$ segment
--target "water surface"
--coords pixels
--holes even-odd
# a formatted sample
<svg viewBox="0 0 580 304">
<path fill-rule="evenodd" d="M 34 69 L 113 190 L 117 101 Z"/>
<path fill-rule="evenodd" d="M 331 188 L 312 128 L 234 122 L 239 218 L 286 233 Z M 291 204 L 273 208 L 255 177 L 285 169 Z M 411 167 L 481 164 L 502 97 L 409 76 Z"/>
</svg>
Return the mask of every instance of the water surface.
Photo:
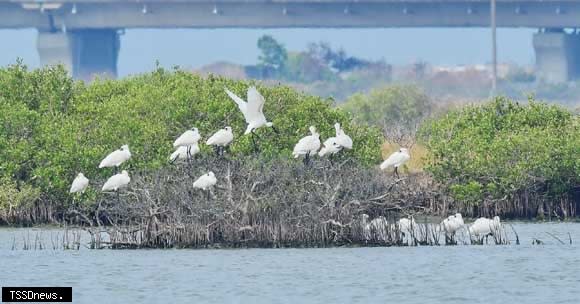
<svg viewBox="0 0 580 304">
<path fill-rule="evenodd" d="M 517 222 L 514 226 L 520 235 L 521 245 L 493 246 L 456 246 L 389 248 L 271 249 L 213 250 L 82 250 L 22 250 L 20 240 L 28 233 L 32 239 L 36 232 L 23 229 L 0 229 L 0 286 L 72 286 L 74 303 L 296 303 L 509 303 L 580 303 L 580 246 L 580 223 L 525 224 Z M 533 237 L 545 241 L 544 245 L 530 245 Z M 563 245 L 545 232 L 554 234 L 567 244 Z M 18 245 L 12 249 L 15 234 Z M 574 243 L 569 245 L 568 232 Z M 43 231 L 44 238 L 51 233 Z"/>
</svg>

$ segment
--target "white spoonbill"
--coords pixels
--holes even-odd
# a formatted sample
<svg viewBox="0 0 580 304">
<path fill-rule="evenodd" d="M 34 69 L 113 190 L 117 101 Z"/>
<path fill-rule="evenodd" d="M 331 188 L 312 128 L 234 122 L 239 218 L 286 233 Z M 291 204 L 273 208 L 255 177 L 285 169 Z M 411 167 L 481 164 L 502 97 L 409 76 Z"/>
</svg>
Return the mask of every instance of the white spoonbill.
<svg viewBox="0 0 580 304">
<path fill-rule="evenodd" d="M 102 188 L 102 191 L 117 191 L 121 188 L 125 187 L 129 184 L 130 180 L 129 173 L 125 170 L 124 169 L 121 173 L 111 176 L 105 183 Z"/>
<path fill-rule="evenodd" d="M 200 152 L 200 149 L 197 143 L 193 145 L 189 146 L 180 146 L 171 154 L 170 158 L 170 162 L 172 163 L 178 160 L 188 160 L 189 158 L 188 154 L 188 150 L 192 157 L 196 154 Z"/>
<path fill-rule="evenodd" d="M 476 220 L 473 224 L 469 226 L 468 231 L 470 236 L 474 236 L 479 239 L 485 237 L 487 241 L 488 236 L 496 234 L 501 227 L 500 217 L 496 216 L 492 219 L 482 217 Z"/>
<path fill-rule="evenodd" d="M 309 163 L 310 154 L 316 154 L 321 145 L 320 140 L 320 134 L 316 130 L 315 126 L 310 126 L 309 128 L 311 135 L 304 137 L 298 141 L 293 150 L 293 154 L 294 158 L 298 158 L 301 155 L 305 155 L 304 161 L 305 165 Z"/>
<path fill-rule="evenodd" d="M 112 152 L 108 155 L 100 162 L 99 167 L 99 168 L 110 167 L 115 167 L 117 172 L 118 171 L 118 167 L 123 163 L 131 158 L 131 153 L 129 149 L 128 145 L 122 145 L 121 148 Z"/>
<path fill-rule="evenodd" d="M 207 145 L 211 145 L 215 146 L 215 150 L 217 155 L 223 155 L 226 146 L 227 146 L 233 141 L 234 137 L 233 132 L 231 127 L 228 126 L 223 129 L 219 130 L 210 137 L 206 142 Z"/>
<path fill-rule="evenodd" d="M 461 214 L 459 213 L 454 214 L 456 215 L 451 215 L 447 218 L 442 221 L 441 226 L 443 229 L 445 233 L 446 240 L 446 244 L 452 244 L 456 243 L 454 238 L 457 231 L 463 227 L 464 226 L 464 222 Z"/>
<path fill-rule="evenodd" d="M 338 122 L 333 126 L 335 126 L 335 130 L 337 142 L 341 147 L 348 149 L 352 149 L 353 142 L 350 136 L 347 135 L 341 127 L 339 123 Z"/>
<path fill-rule="evenodd" d="M 318 153 L 319 156 L 322 157 L 328 154 L 328 155 L 332 155 L 337 153 L 341 151 L 342 147 L 338 142 L 336 137 L 330 137 L 324 141 L 323 146 Z"/>
<path fill-rule="evenodd" d="M 193 155 L 191 150 L 194 145 L 197 146 L 198 142 L 201 138 L 199 131 L 197 128 L 193 127 L 192 129 L 186 131 L 176 139 L 173 145 L 175 147 L 187 146 L 188 147 L 187 152 L 187 154 L 190 159 L 192 155 Z"/>
<path fill-rule="evenodd" d="M 264 97 L 260 94 L 254 86 L 248 88 L 247 93 L 247 102 L 226 88 L 225 91 L 230 98 L 235 102 L 242 113 L 247 124 L 247 127 L 244 133 L 246 135 L 252 133 L 252 141 L 254 145 L 254 149 L 257 150 L 257 148 L 254 136 L 258 136 L 253 132 L 257 129 L 264 126 L 272 128 L 276 133 L 278 133 L 272 122 L 267 121 L 263 111 L 265 101 Z"/>
<path fill-rule="evenodd" d="M 73 180 L 69 193 L 75 193 L 80 192 L 82 193 L 87 188 L 89 184 L 89 180 L 85 177 L 83 173 L 78 173 L 78 174 L 74 180 Z"/>
<path fill-rule="evenodd" d="M 193 187 L 198 189 L 207 190 L 214 186 L 217 182 L 217 180 L 213 172 L 211 171 L 201 176 L 193 183 Z"/>
<path fill-rule="evenodd" d="M 400 150 L 392 154 L 380 165 L 380 170 L 384 170 L 392 166 L 395 168 L 394 171 L 395 174 L 398 178 L 398 167 L 402 165 L 407 162 L 410 158 L 409 154 L 408 149 L 404 148 L 400 148 Z"/>
</svg>

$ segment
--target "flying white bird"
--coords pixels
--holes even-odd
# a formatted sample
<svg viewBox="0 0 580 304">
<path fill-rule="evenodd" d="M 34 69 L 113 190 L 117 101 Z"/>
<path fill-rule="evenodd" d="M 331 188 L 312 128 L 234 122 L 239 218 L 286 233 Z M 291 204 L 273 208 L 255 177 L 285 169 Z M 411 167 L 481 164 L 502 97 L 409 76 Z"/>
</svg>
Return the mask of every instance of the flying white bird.
<svg viewBox="0 0 580 304">
<path fill-rule="evenodd" d="M 187 146 L 187 154 L 188 158 L 190 158 L 196 153 L 192 153 L 193 146 L 197 146 L 198 142 L 201 138 L 200 134 L 197 128 L 195 128 L 195 127 L 191 129 L 186 131 L 176 139 L 173 145 L 175 147 Z"/>
<path fill-rule="evenodd" d="M 344 132 L 339 123 L 335 123 L 335 130 L 337 142 L 341 147 L 348 149 L 352 149 L 353 142 L 350 136 L 349 136 L 345 133 Z"/>
<path fill-rule="evenodd" d="M 172 163 L 179 159 L 180 160 L 185 160 L 189 159 L 188 153 L 188 149 L 192 157 L 196 154 L 200 152 L 200 147 L 196 144 L 189 146 L 180 146 L 171 154 L 170 158 L 170 162 Z"/>
<path fill-rule="evenodd" d="M 193 187 L 198 189 L 207 190 L 212 187 L 217 183 L 217 179 L 212 171 L 208 172 L 208 173 L 201 176 L 193 183 Z"/>
<path fill-rule="evenodd" d="M 272 122 L 267 121 L 266 117 L 264 116 L 263 109 L 265 101 L 264 97 L 263 97 L 254 86 L 248 88 L 247 93 L 247 102 L 226 88 L 225 91 L 230 98 L 235 102 L 242 113 L 247 124 L 247 127 L 244 133 L 246 135 L 252 133 L 252 141 L 255 149 L 257 152 L 257 145 L 254 137 L 258 136 L 253 132 L 257 129 L 264 126 L 273 128 L 274 132 L 278 133 L 277 129 L 274 127 Z"/>
<path fill-rule="evenodd" d="M 108 155 L 100 162 L 99 167 L 99 168 L 110 167 L 116 167 L 116 170 L 118 170 L 118 167 L 123 163 L 131 158 L 131 153 L 129 149 L 128 145 L 124 145 L 118 150 L 116 150 L 112 152 Z"/>
<path fill-rule="evenodd" d="M 211 145 L 215 146 L 216 152 L 216 154 L 221 155 L 223 155 L 224 150 L 226 146 L 230 144 L 233 141 L 234 137 L 231 127 L 228 126 L 223 129 L 218 130 L 218 131 L 211 136 L 206 142 L 207 145 Z"/>
<path fill-rule="evenodd" d="M 311 135 L 304 137 L 298 141 L 293 150 L 293 154 L 294 158 L 298 158 L 301 155 L 305 155 L 304 162 L 306 164 L 308 164 L 310 155 L 317 153 L 317 152 L 321 145 L 320 140 L 320 134 L 316 130 L 315 126 L 310 126 L 309 128 Z"/>
<path fill-rule="evenodd" d="M 402 165 L 407 162 L 410 158 L 410 156 L 408 152 L 408 149 L 404 148 L 400 148 L 400 150 L 392 154 L 380 165 L 380 170 L 384 170 L 392 166 L 395 168 L 394 172 L 398 178 L 398 167 Z"/>
<path fill-rule="evenodd" d="M 488 219 L 483 217 L 476 220 L 473 224 L 469 226 L 468 231 L 470 236 L 474 236 L 478 238 L 487 237 L 496 234 L 501 227 L 500 217 L 496 216 L 492 219 Z"/>
<path fill-rule="evenodd" d="M 102 191 L 117 191 L 121 188 L 125 187 L 129 184 L 130 180 L 129 173 L 125 170 L 124 169 L 121 173 L 111 176 L 105 183 L 102 188 Z"/>
<path fill-rule="evenodd" d="M 337 138 L 335 137 L 330 137 L 324 141 L 323 146 L 318 153 L 319 156 L 322 157 L 328 154 L 331 155 L 335 154 L 341 151 L 342 150 L 342 146 L 337 142 Z"/>
<path fill-rule="evenodd" d="M 86 189 L 89 184 L 89 180 L 85 177 L 83 173 L 79 173 L 73 181 L 69 192 L 72 193 L 82 192 Z"/>
</svg>

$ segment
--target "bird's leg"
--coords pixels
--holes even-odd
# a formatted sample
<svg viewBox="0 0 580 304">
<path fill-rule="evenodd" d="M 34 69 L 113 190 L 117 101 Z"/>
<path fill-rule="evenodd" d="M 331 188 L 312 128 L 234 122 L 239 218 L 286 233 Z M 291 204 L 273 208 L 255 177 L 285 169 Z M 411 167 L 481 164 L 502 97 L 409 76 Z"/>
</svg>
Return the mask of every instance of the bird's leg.
<svg viewBox="0 0 580 304">
<path fill-rule="evenodd" d="M 119 189 L 116 190 L 117 200 L 117 201 L 120 206 L 120 196 Z"/>
<path fill-rule="evenodd" d="M 277 134 L 279 134 L 279 131 L 273 126 L 271 127 L 273 131 Z"/>
<path fill-rule="evenodd" d="M 119 172 L 119 166 L 115 166 L 115 174 L 118 174 Z"/>
<path fill-rule="evenodd" d="M 305 165 L 308 166 L 310 165 L 310 152 L 308 152 L 305 156 Z"/>
<path fill-rule="evenodd" d="M 394 173 L 397 178 L 399 178 L 398 169 L 399 168 L 395 166 Z"/>
<path fill-rule="evenodd" d="M 255 131 L 251 131 L 252 137 L 251 136 L 252 140 L 255 154 L 259 152 L 257 146 L 255 138 L 256 137 L 260 138 L 259 137 L 258 135 L 253 132 Z"/>
<path fill-rule="evenodd" d="M 214 151 L 216 155 L 216 156 L 220 156 L 219 148 L 220 147 L 216 145 L 215 147 L 214 145 Z"/>
<path fill-rule="evenodd" d="M 330 154 L 328 158 L 332 168 L 333 165 L 334 166 L 333 158 L 333 154 Z"/>
<path fill-rule="evenodd" d="M 210 189 L 206 190 L 206 195 L 207 201 L 210 201 L 210 197 L 211 199 L 210 194 L 210 190 L 208 190 Z"/>
</svg>

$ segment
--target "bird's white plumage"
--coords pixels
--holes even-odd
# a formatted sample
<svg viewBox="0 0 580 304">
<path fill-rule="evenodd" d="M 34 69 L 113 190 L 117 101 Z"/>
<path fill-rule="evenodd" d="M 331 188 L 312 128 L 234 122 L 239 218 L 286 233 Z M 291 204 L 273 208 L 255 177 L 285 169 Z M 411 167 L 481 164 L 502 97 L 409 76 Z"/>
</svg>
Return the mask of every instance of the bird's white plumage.
<svg viewBox="0 0 580 304">
<path fill-rule="evenodd" d="M 352 149 L 353 143 L 351 137 L 347 135 L 341 127 L 339 123 L 335 123 L 335 131 L 337 142 L 338 144 L 344 148 L 348 149 Z"/>
<path fill-rule="evenodd" d="M 342 146 L 337 142 L 337 138 L 335 137 L 330 137 L 324 141 L 323 146 L 318 153 L 319 156 L 322 157 L 325 155 L 330 154 L 335 154 L 342 150 Z"/>
<path fill-rule="evenodd" d="M 87 188 L 89 184 L 89 180 L 85 177 L 83 173 L 79 173 L 73 181 L 69 192 L 72 193 L 82 192 Z"/>
<path fill-rule="evenodd" d="M 461 213 L 456 213 L 458 214 L 452 215 L 442 221 L 441 226 L 445 232 L 445 233 L 449 234 L 453 234 L 464 226 L 464 222 Z"/>
<path fill-rule="evenodd" d="M 210 172 L 201 176 L 193 183 L 193 187 L 199 189 L 206 190 L 212 187 L 217 183 L 217 179 L 214 174 L 214 173 L 210 171 Z"/>
<path fill-rule="evenodd" d="M 402 218 L 398 221 L 397 225 L 398 224 L 399 231 L 403 232 L 407 232 L 411 233 L 413 231 L 417 229 L 417 225 L 414 219 L 414 218 Z"/>
<path fill-rule="evenodd" d="M 100 162 L 99 167 L 99 168 L 120 166 L 122 163 L 130 159 L 131 157 L 131 153 L 129 149 L 128 145 L 123 145 L 121 148 L 112 152 L 108 155 Z"/>
<path fill-rule="evenodd" d="M 497 215 L 492 219 L 484 218 L 484 217 L 477 219 L 473 224 L 469 226 L 468 230 L 470 235 L 478 237 L 484 237 L 482 236 L 492 235 L 498 231 L 501 227 L 500 219 Z"/>
<path fill-rule="evenodd" d="M 234 137 L 233 133 L 232 128 L 229 126 L 219 130 L 211 136 L 206 142 L 207 145 L 223 146 L 227 146 L 228 145 L 233 141 Z"/>
<path fill-rule="evenodd" d="M 296 158 L 302 155 L 311 155 L 317 153 L 317 152 L 321 145 L 320 140 L 320 134 L 316 130 L 316 129 L 313 125 L 309 128 L 311 135 L 304 137 L 298 141 L 293 150 L 293 156 Z"/>
<path fill-rule="evenodd" d="M 248 88 L 247 95 L 247 102 L 226 88 L 225 90 L 227 94 L 238 106 L 243 115 L 245 120 L 248 125 L 244 133 L 244 134 L 248 134 L 254 130 L 264 126 L 272 127 L 272 123 L 267 121 L 266 117 L 263 113 L 263 109 L 265 101 L 264 97 L 260 94 L 256 88 L 252 86 L 253 87 Z"/>
<path fill-rule="evenodd" d="M 397 168 L 407 162 L 410 158 L 410 156 L 407 149 L 405 148 L 401 148 L 400 150 L 390 155 L 380 166 L 381 170 L 384 170 L 392 166 L 396 168 Z"/>
<path fill-rule="evenodd" d="M 187 152 L 189 147 L 191 156 L 193 156 L 201 151 L 197 143 L 193 145 L 189 146 L 180 146 L 172 153 L 170 157 L 170 161 L 182 160 L 186 160 L 188 157 Z"/>
<path fill-rule="evenodd" d="M 197 128 L 193 128 L 190 130 L 186 131 L 176 139 L 173 145 L 174 147 L 187 146 L 197 145 L 199 140 L 201 139 L 200 133 L 199 132 Z"/>
<path fill-rule="evenodd" d="M 102 188 L 102 191 L 116 191 L 121 188 L 125 187 L 129 184 L 130 180 L 129 173 L 125 170 L 124 169 L 121 173 L 111 176 L 105 183 Z"/>
</svg>

